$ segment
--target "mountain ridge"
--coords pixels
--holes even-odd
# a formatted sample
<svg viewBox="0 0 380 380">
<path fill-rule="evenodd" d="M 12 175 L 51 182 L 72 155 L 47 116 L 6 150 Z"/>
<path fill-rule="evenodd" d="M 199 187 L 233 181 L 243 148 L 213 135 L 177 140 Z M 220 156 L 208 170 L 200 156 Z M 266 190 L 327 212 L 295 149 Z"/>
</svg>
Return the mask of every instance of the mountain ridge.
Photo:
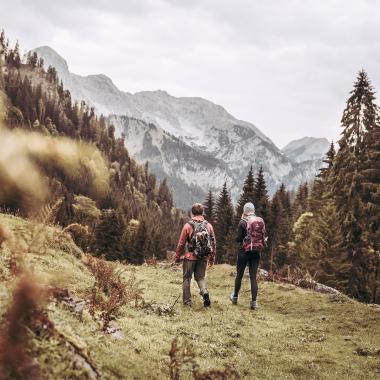
<svg viewBox="0 0 380 380">
<path fill-rule="evenodd" d="M 298 163 L 310 160 L 323 158 L 327 152 L 329 148 L 330 142 L 325 138 L 320 138 L 305 136 L 305 137 L 291 141 L 280 150 L 285 154 L 292 160 Z"/>
<path fill-rule="evenodd" d="M 188 208 L 188 202 L 205 195 L 208 189 L 218 191 L 226 180 L 231 191 L 234 201 L 238 198 L 240 190 L 250 166 L 256 171 L 262 166 L 271 195 L 282 182 L 295 188 L 300 183 L 294 178 L 312 179 L 315 174 L 315 164 L 302 166 L 303 174 L 299 173 L 300 164 L 289 158 L 262 132 L 254 124 L 237 119 L 221 106 L 200 97 L 174 97 L 164 90 L 148 91 L 140 91 L 133 94 L 118 89 L 109 77 L 103 74 L 96 74 L 81 76 L 70 72 L 66 61 L 51 48 L 42 47 L 32 50 L 44 59 L 46 65 L 56 66 L 58 75 L 75 100 L 84 101 L 95 108 L 97 112 L 106 115 L 115 126 L 117 135 L 126 134 L 125 144 L 139 162 L 150 161 L 153 172 L 159 176 L 166 176 L 173 191 L 176 204 L 184 208 Z M 206 169 L 210 154 L 216 159 L 214 168 Z M 154 142 L 150 147 L 150 153 L 146 143 L 148 140 Z M 198 184 L 198 189 L 193 195 L 191 189 Z M 154 125 L 157 129 L 151 129 L 149 125 Z M 209 155 L 199 154 L 201 150 Z M 169 133 L 164 139 L 164 131 Z M 178 162 L 187 167 L 179 167 Z M 140 151 L 135 150 L 137 146 L 141 147 Z M 183 194 L 183 188 L 189 189 Z M 199 188 L 204 189 L 200 194 Z M 142 148 L 145 140 L 145 149 Z M 140 119 L 143 123 L 135 121 Z"/>
</svg>

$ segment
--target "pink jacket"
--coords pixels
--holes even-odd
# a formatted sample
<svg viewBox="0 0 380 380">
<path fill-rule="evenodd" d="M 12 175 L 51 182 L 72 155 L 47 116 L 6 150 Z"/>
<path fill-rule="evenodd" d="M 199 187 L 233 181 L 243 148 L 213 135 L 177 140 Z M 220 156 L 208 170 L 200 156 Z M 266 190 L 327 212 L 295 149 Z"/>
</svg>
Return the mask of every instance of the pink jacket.
<svg viewBox="0 0 380 380">
<path fill-rule="evenodd" d="M 194 261 L 199 259 L 192 253 L 187 250 L 186 244 L 190 241 L 192 233 L 193 233 L 193 229 L 189 223 L 186 223 L 184 226 L 180 235 L 179 241 L 176 250 L 176 254 L 174 258 L 179 259 L 183 254 L 185 252 L 184 258 L 188 260 Z M 209 222 L 207 226 L 210 236 L 214 237 L 212 244 L 212 252 L 208 259 L 210 263 L 213 263 L 215 258 L 216 252 L 216 247 L 214 230 L 211 224 Z M 199 215 L 191 217 L 193 221 L 204 221 L 204 217 Z"/>
</svg>

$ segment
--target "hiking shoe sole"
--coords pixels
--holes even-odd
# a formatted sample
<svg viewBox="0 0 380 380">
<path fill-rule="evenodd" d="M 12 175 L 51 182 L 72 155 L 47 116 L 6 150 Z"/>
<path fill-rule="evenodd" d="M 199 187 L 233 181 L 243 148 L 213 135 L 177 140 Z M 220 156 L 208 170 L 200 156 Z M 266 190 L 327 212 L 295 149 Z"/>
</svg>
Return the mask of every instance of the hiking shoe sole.
<svg viewBox="0 0 380 380">
<path fill-rule="evenodd" d="M 203 297 L 204 303 L 204 307 L 209 307 L 211 304 L 210 297 L 209 299 L 209 294 L 207 293 L 208 294 L 204 294 Z"/>
</svg>

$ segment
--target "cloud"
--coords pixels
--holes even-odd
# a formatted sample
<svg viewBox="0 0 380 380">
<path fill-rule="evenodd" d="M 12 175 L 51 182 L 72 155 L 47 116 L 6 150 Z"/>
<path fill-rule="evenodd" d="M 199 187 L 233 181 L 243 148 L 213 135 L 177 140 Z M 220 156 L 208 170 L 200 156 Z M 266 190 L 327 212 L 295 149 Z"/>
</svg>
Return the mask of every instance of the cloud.
<svg viewBox="0 0 380 380">
<path fill-rule="evenodd" d="M 380 18 L 380 2 L 373 0 L 332 0 L 326 1 L 304 0 L 237 0 L 233 2 L 226 0 L 145 0 L 113 1 L 95 0 L 90 3 L 83 0 L 61 2 L 16 0 L 12 2 L 1 0 L 0 24 L 13 39 L 18 38 L 26 49 L 49 44 L 66 58 L 72 71 L 83 75 L 101 72 L 110 76 L 119 88 L 129 91 L 164 89 L 176 96 L 202 96 L 222 105 L 236 117 L 253 122 L 280 146 L 292 139 L 308 135 L 336 138 L 339 132 L 340 116 L 357 71 L 363 67 L 367 69 L 375 87 L 380 88 L 380 44 L 378 22 Z"/>
</svg>

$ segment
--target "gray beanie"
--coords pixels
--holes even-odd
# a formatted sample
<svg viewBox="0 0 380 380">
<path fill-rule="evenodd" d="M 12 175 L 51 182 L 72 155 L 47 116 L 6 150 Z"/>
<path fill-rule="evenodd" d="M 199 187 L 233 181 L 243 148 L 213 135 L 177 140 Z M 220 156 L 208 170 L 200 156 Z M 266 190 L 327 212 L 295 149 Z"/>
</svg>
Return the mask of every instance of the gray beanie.
<svg viewBox="0 0 380 380">
<path fill-rule="evenodd" d="M 244 214 L 254 214 L 255 212 L 255 207 L 253 203 L 249 202 L 244 205 Z"/>
</svg>

